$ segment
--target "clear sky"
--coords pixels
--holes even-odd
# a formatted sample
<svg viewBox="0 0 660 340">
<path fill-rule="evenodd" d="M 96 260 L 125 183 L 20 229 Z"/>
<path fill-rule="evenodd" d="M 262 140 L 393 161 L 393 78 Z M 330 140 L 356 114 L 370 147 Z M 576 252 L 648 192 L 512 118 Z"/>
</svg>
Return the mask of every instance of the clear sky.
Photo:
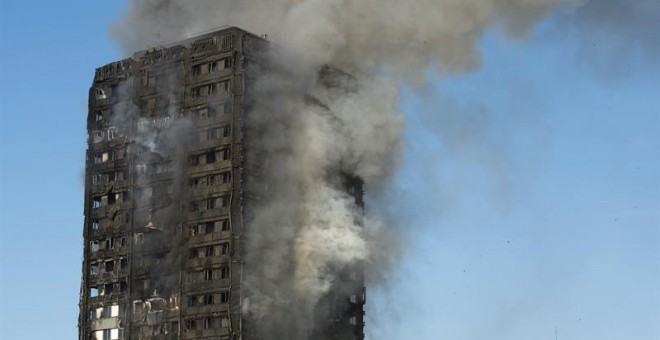
<svg viewBox="0 0 660 340">
<path fill-rule="evenodd" d="M 633 30 L 623 24 L 586 30 L 583 24 L 557 13 L 540 22 L 525 40 L 512 40 L 497 31 L 487 31 L 481 42 L 482 68 L 468 75 L 445 78 L 430 72 L 428 85 L 421 88 L 402 87 L 401 111 L 407 116 L 403 160 L 392 191 L 405 241 L 405 253 L 385 286 L 368 290 L 368 335 L 371 340 L 404 339 L 439 340 L 553 340 L 556 326 L 560 340 L 660 340 L 660 65 L 657 41 L 639 36 L 660 30 L 660 24 Z M 82 254 L 83 177 L 87 96 L 95 68 L 122 57 L 109 37 L 107 25 L 119 15 L 123 3 L 70 0 L 42 2 L 1 0 L 0 4 L 0 139 L 0 339 L 75 339 Z M 660 16 L 660 3 L 652 9 Z"/>
</svg>

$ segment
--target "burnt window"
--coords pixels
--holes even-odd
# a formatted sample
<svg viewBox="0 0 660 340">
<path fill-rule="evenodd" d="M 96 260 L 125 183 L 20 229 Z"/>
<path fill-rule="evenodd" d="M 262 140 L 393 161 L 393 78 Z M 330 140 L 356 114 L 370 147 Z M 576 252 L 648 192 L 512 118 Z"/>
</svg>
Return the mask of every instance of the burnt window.
<svg viewBox="0 0 660 340">
<path fill-rule="evenodd" d="M 218 67 L 218 63 L 214 61 L 208 64 L 209 73 L 211 73 L 216 72 Z"/>
<path fill-rule="evenodd" d="M 99 265 L 97 264 L 91 264 L 90 267 L 90 273 L 89 271 L 90 276 L 94 276 L 99 274 Z"/>
<path fill-rule="evenodd" d="M 206 140 L 213 140 L 217 139 L 218 134 L 219 130 L 218 128 L 211 128 L 206 131 Z"/>
<path fill-rule="evenodd" d="M 206 281 L 210 281 L 213 280 L 213 271 L 208 269 L 203 271 L 204 280 Z"/>
<path fill-rule="evenodd" d="M 110 272 L 114 271 L 115 263 L 114 261 L 106 261 L 105 264 L 105 272 Z"/>
<path fill-rule="evenodd" d="M 216 198 L 211 198 L 206 200 L 206 210 L 211 210 L 216 208 Z"/>
<path fill-rule="evenodd" d="M 206 108 L 203 108 L 192 111 L 192 113 L 193 117 L 199 119 L 206 119 L 208 115 L 208 109 Z"/>
<path fill-rule="evenodd" d="M 214 298 L 213 294 L 207 294 L 203 296 L 203 304 L 206 305 L 210 305 L 214 304 Z"/>
<path fill-rule="evenodd" d="M 216 161 L 216 156 L 215 152 L 207 152 L 205 155 L 205 160 L 206 164 L 208 164 L 212 163 Z"/>
<path fill-rule="evenodd" d="M 152 170 L 154 174 L 169 173 L 173 171 L 173 164 L 170 162 L 160 162 L 152 165 Z"/>
<path fill-rule="evenodd" d="M 223 160 L 229 160 L 231 155 L 230 149 L 227 148 L 222 150 Z"/>
<path fill-rule="evenodd" d="M 117 133 L 117 129 L 115 128 L 112 128 L 108 129 L 106 134 L 107 138 L 107 140 L 112 140 L 116 138 L 117 138 L 118 134 Z"/>
<path fill-rule="evenodd" d="M 230 92 L 231 88 L 231 84 L 230 80 L 226 80 L 222 82 L 221 81 L 220 85 L 222 88 L 224 92 Z"/>
<path fill-rule="evenodd" d="M 152 71 L 142 71 L 141 78 L 141 83 L 143 87 L 151 87 L 155 85 L 155 78 Z"/>
<path fill-rule="evenodd" d="M 219 295 L 219 302 L 222 303 L 228 303 L 229 301 L 229 292 L 221 292 Z"/>
<path fill-rule="evenodd" d="M 106 152 L 105 152 L 94 154 L 93 159 L 94 164 L 99 164 L 114 160 L 114 152 L 112 151 L 108 151 Z"/>
<path fill-rule="evenodd" d="M 186 320 L 186 330 L 189 331 L 196 330 L 197 328 L 197 324 L 195 319 L 190 319 Z"/>
<path fill-rule="evenodd" d="M 114 285 L 111 283 L 109 283 L 104 285 L 103 294 L 106 295 L 110 295 L 114 293 Z"/>
<path fill-rule="evenodd" d="M 102 162 L 105 162 L 114 160 L 114 151 L 108 151 L 110 152 L 105 152 L 101 154 L 101 158 Z"/>
<path fill-rule="evenodd" d="M 190 92 L 191 98 L 198 98 L 202 96 L 202 89 L 203 87 L 199 86 L 201 87 L 197 87 L 191 88 L 191 94 Z"/>
<path fill-rule="evenodd" d="M 224 231 L 229 231 L 230 227 L 229 220 L 225 219 L 218 222 L 221 226 L 221 230 Z"/>
<path fill-rule="evenodd" d="M 349 323 L 352 325 L 357 325 L 357 317 L 355 316 L 351 316 L 349 319 Z"/>
<path fill-rule="evenodd" d="M 115 240 L 112 238 L 110 238 L 105 240 L 105 248 L 103 249 L 114 249 L 115 245 Z"/>
<path fill-rule="evenodd" d="M 136 245 L 140 245 L 144 244 L 144 233 L 136 233 L 134 237 L 134 242 Z"/>
<path fill-rule="evenodd" d="M 227 125 L 222 128 L 222 133 L 223 137 L 229 137 L 231 133 L 231 127 L 228 125 Z"/>
<path fill-rule="evenodd" d="M 189 232 L 190 236 L 195 236 L 199 234 L 199 227 L 198 225 L 194 225 L 189 227 Z"/>
<path fill-rule="evenodd" d="M 104 318 L 109 318 L 113 317 L 118 316 L 118 306 L 114 305 L 110 306 L 107 306 L 103 307 L 101 314 L 101 317 Z"/>
<path fill-rule="evenodd" d="M 94 143 L 99 143 L 103 141 L 104 134 L 103 131 L 94 131 L 92 134 L 92 139 Z"/>
<path fill-rule="evenodd" d="M 138 164 L 134 167 L 136 168 L 136 173 L 140 175 L 146 174 L 147 170 L 147 165 L 145 164 Z"/>
<path fill-rule="evenodd" d="M 90 225 L 90 229 L 93 231 L 98 231 L 100 228 L 100 221 L 96 219 L 95 219 L 91 221 Z"/>
<path fill-rule="evenodd" d="M 208 95 L 212 95 L 217 93 L 218 91 L 218 84 L 216 83 L 212 83 L 207 86 L 208 92 L 207 90 Z"/>
<path fill-rule="evenodd" d="M 103 89 L 99 88 L 96 88 L 94 91 L 95 95 L 95 99 L 98 100 L 102 100 L 107 98 L 107 94 L 106 93 Z"/>
<path fill-rule="evenodd" d="M 215 117 L 216 116 L 216 112 L 215 108 L 210 107 L 207 109 L 206 118 L 211 119 Z"/>
<path fill-rule="evenodd" d="M 205 232 L 206 234 L 213 233 L 214 231 L 214 227 L 215 227 L 213 222 L 206 222 L 205 225 Z"/>
<path fill-rule="evenodd" d="M 94 197 L 92 203 L 92 207 L 93 209 L 100 208 L 102 203 L 102 198 L 100 197 Z"/>
<path fill-rule="evenodd" d="M 94 114 L 94 118 L 95 122 L 99 122 L 103 120 L 104 117 L 103 116 L 102 111 L 95 111 Z"/>
<path fill-rule="evenodd" d="M 190 157 L 190 165 L 195 166 L 199 165 L 199 161 L 200 157 L 199 155 L 195 155 Z"/>
<path fill-rule="evenodd" d="M 201 75 L 202 73 L 202 65 L 200 64 L 196 65 L 193 65 L 192 68 L 192 74 L 196 76 L 197 75 Z"/>
<path fill-rule="evenodd" d="M 221 267 L 221 268 L 213 270 L 213 275 L 215 279 L 225 279 L 229 277 L 229 268 L 227 267 Z"/>
<path fill-rule="evenodd" d="M 216 113 L 215 109 L 211 107 L 207 107 L 209 108 L 204 108 L 196 110 L 195 113 L 195 117 L 198 119 L 211 119 L 215 117 Z"/>
<path fill-rule="evenodd" d="M 226 69 L 231 68 L 232 66 L 232 59 L 230 58 L 225 58 L 222 60 L 223 64 L 223 68 Z"/>
<path fill-rule="evenodd" d="M 223 243 L 218 246 L 220 249 L 220 254 L 223 255 L 228 255 L 229 253 L 229 243 Z"/>
</svg>

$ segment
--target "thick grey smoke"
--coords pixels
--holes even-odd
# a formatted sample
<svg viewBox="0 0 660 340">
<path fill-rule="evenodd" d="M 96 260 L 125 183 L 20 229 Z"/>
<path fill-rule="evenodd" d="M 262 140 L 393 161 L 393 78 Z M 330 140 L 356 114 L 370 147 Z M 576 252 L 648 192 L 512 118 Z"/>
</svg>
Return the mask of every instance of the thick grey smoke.
<svg viewBox="0 0 660 340">
<path fill-rule="evenodd" d="M 112 27 L 113 34 L 127 52 L 189 37 L 223 25 L 237 26 L 258 34 L 267 34 L 275 47 L 271 52 L 269 73 L 258 80 L 252 91 L 253 101 L 248 118 L 253 154 L 249 161 L 255 174 L 251 190 L 261 198 L 249 210 L 247 260 L 252 268 L 246 279 L 251 292 L 244 312 L 252 317 L 261 329 L 277 339 L 305 339 L 314 323 L 314 308 L 328 291 L 344 288 L 335 273 L 348 266 L 364 262 L 370 280 L 382 277 L 399 251 L 391 229 L 368 212 L 366 218 L 345 189 L 346 175 L 354 175 L 364 179 L 367 189 L 382 187 L 397 165 L 403 121 L 398 111 L 398 85 L 402 82 L 420 83 L 429 67 L 443 73 L 465 73 L 479 66 L 477 41 L 488 26 L 499 25 L 520 36 L 539 18 L 556 6 L 562 4 L 579 5 L 579 0 L 288 0 L 196 0 L 133 0 L 124 18 Z"/>
<path fill-rule="evenodd" d="M 412 1 L 376 0 L 349 1 L 343 0 L 240 0 L 221 1 L 205 0 L 189 1 L 167 0 L 133 0 L 126 16 L 112 27 L 113 35 L 128 52 L 148 46 L 192 36 L 200 32 L 224 25 L 237 26 L 258 34 L 265 33 L 282 48 L 281 52 L 301 72 L 310 72 L 322 65 L 331 64 L 351 72 L 356 70 L 398 75 L 417 76 L 431 64 L 439 70 L 461 72 L 478 65 L 479 57 L 476 48 L 476 41 L 487 27 L 500 24 L 521 35 L 540 17 L 555 6 L 564 3 L 580 5 L 585 0 L 416 0 Z"/>
</svg>

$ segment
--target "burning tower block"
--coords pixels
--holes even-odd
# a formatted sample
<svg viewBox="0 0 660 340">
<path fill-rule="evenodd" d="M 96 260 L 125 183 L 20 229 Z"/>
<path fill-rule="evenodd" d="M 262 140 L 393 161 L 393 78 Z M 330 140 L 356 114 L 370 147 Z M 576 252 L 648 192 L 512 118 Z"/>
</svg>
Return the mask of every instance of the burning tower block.
<svg viewBox="0 0 660 340">
<path fill-rule="evenodd" d="M 252 141 L 257 134 L 277 126 L 252 128 L 250 122 L 261 118 L 252 112 L 260 92 L 254 90 L 259 80 L 270 73 L 267 40 L 246 31 L 231 27 L 182 41 L 135 53 L 131 58 L 112 63 L 97 69 L 89 95 L 88 140 L 85 182 L 84 256 L 80 299 L 79 340 L 132 339 L 289 339 L 363 339 L 365 290 L 362 263 L 336 268 L 335 278 L 321 298 L 312 305 L 298 306 L 299 298 L 278 294 L 296 290 L 285 287 L 269 296 L 258 283 L 266 280 L 257 247 L 250 247 L 252 240 L 264 237 L 249 225 L 264 200 L 278 198 L 263 179 L 270 174 L 269 160 L 275 155 Z M 362 208 L 362 182 L 348 173 L 337 186 L 354 198 L 355 207 Z M 270 301 L 264 313 L 254 312 L 262 299 Z M 291 268 L 283 267 L 281 276 L 296 276 Z M 311 104 L 323 110 L 323 104 L 307 98 Z M 274 287 L 293 284 L 288 282 L 273 282 Z"/>
</svg>

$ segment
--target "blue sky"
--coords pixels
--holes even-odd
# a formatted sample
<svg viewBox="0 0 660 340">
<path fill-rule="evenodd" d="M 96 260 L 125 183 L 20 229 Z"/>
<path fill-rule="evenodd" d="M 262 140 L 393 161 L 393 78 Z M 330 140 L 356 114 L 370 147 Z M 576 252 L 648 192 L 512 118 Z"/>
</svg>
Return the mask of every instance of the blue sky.
<svg viewBox="0 0 660 340">
<path fill-rule="evenodd" d="M 630 73 L 613 79 L 584 64 L 577 41 L 551 39 L 551 28 L 542 26 L 528 41 L 511 41 L 492 31 L 482 41 L 483 69 L 473 74 L 449 79 L 433 79 L 430 97 L 406 90 L 402 106 L 408 117 L 406 161 L 396 179 L 409 210 L 405 227 L 411 229 L 408 251 L 387 291 L 371 300 L 374 310 L 387 303 L 390 313 L 378 313 L 374 318 L 376 339 L 554 339 L 555 325 L 561 339 L 660 339 L 660 102 L 656 95 L 658 69 L 645 64 L 632 65 Z"/>
<path fill-rule="evenodd" d="M 480 44 L 483 68 L 468 75 L 447 77 L 429 73 L 429 84 L 423 88 L 402 87 L 401 111 L 407 116 L 403 160 L 393 183 L 400 230 L 404 230 L 405 253 L 384 287 L 369 289 L 368 319 L 369 339 L 521 340 L 526 339 L 554 339 L 556 326 L 559 339 L 608 339 L 660 340 L 660 102 L 658 88 L 660 65 L 651 58 L 660 47 L 642 45 L 654 40 L 626 40 L 602 28 L 589 31 L 558 13 L 542 21 L 525 40 L 512 40 L 497 31 L 487 31 Z M 85 125 L 87 94 L 95 68 L 121 57 L 108 35 L 108 23 L 119 15 L 122 3 L 66 0 L 58 2 L 1 2 L 0 105 L 0 228 L 0 328 L 5 339 L 75 338 L 82 251 L 82 181 L 86 138 Z"/>
</svg>

